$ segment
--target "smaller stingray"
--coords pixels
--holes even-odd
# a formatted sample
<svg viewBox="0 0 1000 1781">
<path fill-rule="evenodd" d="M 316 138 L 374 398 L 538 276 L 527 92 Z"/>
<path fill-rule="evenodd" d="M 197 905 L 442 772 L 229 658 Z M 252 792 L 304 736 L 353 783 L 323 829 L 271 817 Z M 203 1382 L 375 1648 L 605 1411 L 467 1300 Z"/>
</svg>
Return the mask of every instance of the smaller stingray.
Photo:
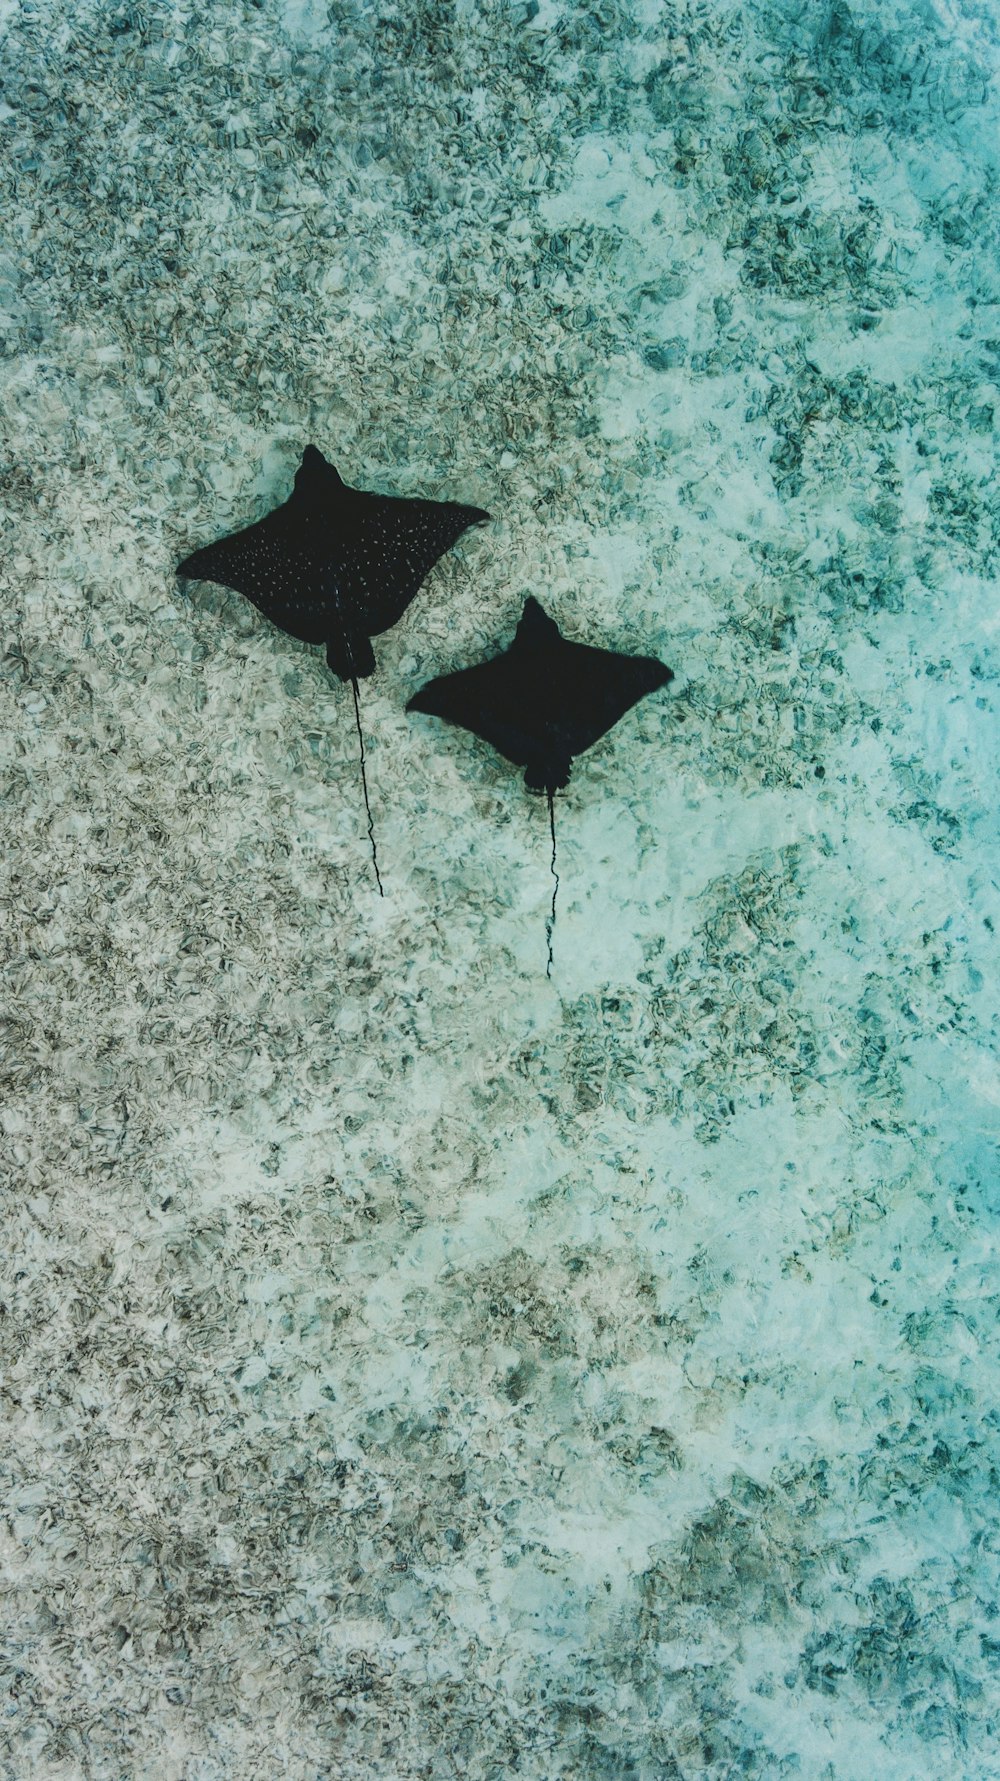
<svg viewBox="0 0 1000 1781">
<path fill-rule="evenodd" d="M 375 661 L 370 639 L 396 624 L 432 567 L 468 527 L 490 518 L 481 508 L 454 503 L 378 495 L 350 488 L 314 445 L 305 450 L 290 497 L 261 520 L 192 553 L 179 564 L 177 574 L 219 583 L 244 595 L 276 626 L 308 644 L 325 644 L 329 670 L 352 685 L 360 750 L 362 781 L 376 878 L 382 894 L 368 797 L 357 681 L 374 673 Z"/>
<path fill-rule="evenodd" d="M 568 784 L 573 758 L 592 746 L 640 699 L 671 682 L 674 673 L 656 658 L 627 655 L 566 640 L 535 598 L 529 596 L 510 648 L 492 660 L 437 678 L 418 690 L 406 709 L 438 716 L 477 734 L 511 762 L 524 767 L 527 789 L 547 794 L 552 842 L 551 871 L 555 881 L 547 930 L 548 952 L 547 975 L 551 975 L 557 886 L 554 793 Z"/>
</svg>

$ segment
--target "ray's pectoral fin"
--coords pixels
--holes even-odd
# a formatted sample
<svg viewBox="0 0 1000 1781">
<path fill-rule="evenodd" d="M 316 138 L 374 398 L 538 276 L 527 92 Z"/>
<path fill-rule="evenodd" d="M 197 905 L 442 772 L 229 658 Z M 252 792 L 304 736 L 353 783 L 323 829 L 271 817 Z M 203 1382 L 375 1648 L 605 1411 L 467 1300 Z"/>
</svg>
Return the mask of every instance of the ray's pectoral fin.
<svg viewBox="0 0 1000 1781">
<path fill-rule="evenodd" d="M 374 673 L 376 665 L 374 653 L 370 639 L 363 633 L 345 630 L 327 643 L 327 664 L 330 670 L 343 681 L 366 678 Z"/>
</svg>

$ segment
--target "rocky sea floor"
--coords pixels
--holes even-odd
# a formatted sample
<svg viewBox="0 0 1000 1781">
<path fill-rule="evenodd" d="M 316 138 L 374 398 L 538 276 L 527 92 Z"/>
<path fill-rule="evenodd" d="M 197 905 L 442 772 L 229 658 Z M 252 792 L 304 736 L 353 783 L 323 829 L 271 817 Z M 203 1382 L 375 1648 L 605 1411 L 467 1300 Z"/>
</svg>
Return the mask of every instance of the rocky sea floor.
<svg viewBox="0 0 1000 1781">
<path fill-rule="evenodd" d="M 1000 1776 L 997 1340 L 997 757 L 999 21 L 991 3 L 593 0 L 179 4 L 0 0 L 0 674 L 2 961 L 3 1781 L 476 1781 L 981 1780 Z M 359 486 L 478 503 L 495 516 L 443 560 L 378 655 L 361 697 L 385 901 L 371 878 L 349 690 L 235 595 L 174 578 L 181 555 L 283 500 L 309 440 Z M 572 637 L 662 656 L 677 677 L 579 761 L 557 805 L 561 882 L 553 977 L 545 980 L 548 815 L 514 769 L 473 738 L 403 711 L 423 680 L 506 644 L 529 591 Z"/>
</svg>

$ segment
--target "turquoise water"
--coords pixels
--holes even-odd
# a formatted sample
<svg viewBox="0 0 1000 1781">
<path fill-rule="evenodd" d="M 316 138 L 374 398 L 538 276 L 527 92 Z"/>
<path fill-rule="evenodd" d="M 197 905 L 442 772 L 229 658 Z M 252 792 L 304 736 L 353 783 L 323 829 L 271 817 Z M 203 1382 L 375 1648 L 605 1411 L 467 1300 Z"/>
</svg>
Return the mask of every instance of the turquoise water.
<svg viewBox="0 0 1000 1781">
<path fill-rule="evenodd" d="M 4 5 L 0 6 L 0 408 L 3 414 L 4 1075 L 0 1116 L 7 1228 L 2 1286 L 6 1456 L 4 1778 L 575 1779 L 997 1777 L 996 1166 L 996 814 L 997 22 L 988 5 L 535 5 Z M 444 558 L 377 656 L 361 694 L 385 901 L 371 877 L 349 690 L 236 596 L 174 578 L 181 555 L 283 500 L 309 440 L 358 486 L 482 504 L 495 518 Z M 561 882 L 553 977 L 547 982 L 548 812 L 487 746 L 403 710 L 423 681 L 505 645 L 531 592 L 573 637 L 660 656 L 677 677 L 579 760 L 557 805 Z"/>
</svg>

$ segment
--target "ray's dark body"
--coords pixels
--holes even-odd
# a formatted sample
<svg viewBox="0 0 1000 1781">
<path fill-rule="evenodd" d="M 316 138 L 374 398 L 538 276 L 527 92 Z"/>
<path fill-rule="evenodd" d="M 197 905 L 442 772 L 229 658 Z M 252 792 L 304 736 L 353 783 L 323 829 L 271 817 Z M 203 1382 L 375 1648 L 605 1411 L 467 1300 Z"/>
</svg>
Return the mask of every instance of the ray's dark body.
<svg viewBox="0 0 1000 1781">
<path fill-rule="evenodd" d="M 326 644 L 328 667 L 343 680 L 363 679 L 375 670 L 371 639 L 397 623 L 431 568 L 467 527 L 490 517 L 475 506 L 373 494 L 349 488 L 314 445 L 308 446 L 303 456 L 290 498 L 261 520 L 190 554 L 178 567 L 179 575 L 218 582 L 246 596 L 274 625 L 309 644 Z"/>
<path fill-rule="evenodd" d="M 507 759 L 524 768 L 528 789 L 552 793 L 568 784 L 573 757 L 587 750 L 642 698 L 672 680 L 672 671 L 655 658 L 634 656 L 568 641 L 534 598 L 528 598 L 511 647 L 495 659 L 434 679 L 409 701 L 408 709 L 435 715 L 477 733 Z"/>
</svg>

